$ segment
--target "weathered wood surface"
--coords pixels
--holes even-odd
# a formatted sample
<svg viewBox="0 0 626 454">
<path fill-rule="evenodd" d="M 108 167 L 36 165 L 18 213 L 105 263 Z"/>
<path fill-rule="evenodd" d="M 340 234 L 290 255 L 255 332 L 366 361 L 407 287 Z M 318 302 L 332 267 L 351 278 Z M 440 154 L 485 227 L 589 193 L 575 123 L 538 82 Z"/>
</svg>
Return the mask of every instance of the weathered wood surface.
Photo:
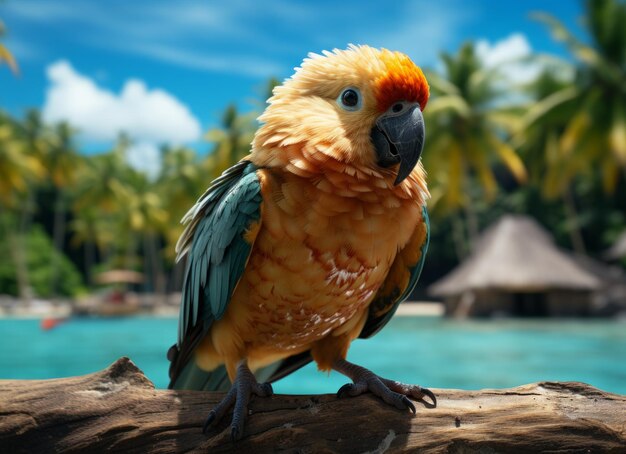
<svg viewBox="0 0 626 454">
<path fill-rule="evenodd" d="M 611 394 L 581 383 L 538 383 L 505 390 L 462 391 L 458 390 L 434 390 L 439 398 L 438 408 L 430 409 L 420 405 L 416 416 L 388 407 L 369 394 L 354 398 L 338 399 L 332 395 L 310 396 L 291 396 L 281 395 L 263 399 L 252 398 L 245 438 L 235 444 L 230 441 L 227 421 L 210 436 L 202 435 L 201 428 L 207 412 L 220 398 L 220 394 L 203 392 L 158 390 L 129 359 L 122 358 L 104 371 L 84 376 L 64 379 L 30 381 L 0 380 L 0 453 L 95 452 L 244 452 L 257 453 L 282 451 L 307 453 L 320 452 L 463 452 L 573 452 L 590 453 L 603 452 L 626 453 L 626 396 Z"/>
</svg>

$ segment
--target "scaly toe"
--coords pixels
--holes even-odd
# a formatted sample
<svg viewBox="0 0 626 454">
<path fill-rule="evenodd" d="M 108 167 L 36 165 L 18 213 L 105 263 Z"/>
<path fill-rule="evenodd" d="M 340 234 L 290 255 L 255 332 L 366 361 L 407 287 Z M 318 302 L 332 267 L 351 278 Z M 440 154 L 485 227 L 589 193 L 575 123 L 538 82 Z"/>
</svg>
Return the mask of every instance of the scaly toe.
<svg viewBox="0 0 626 454">
<path fill-rule="evenodd" d="M 417 385 L 409 385 L 396 381 L 387 379 L 379 376 L 365 368 L 349 362 L 344 359 L 338 359 L 333 364 L 333 369 L 351 378 L 354 383 L 349 383 L 341 387 L 337 394 L 338 397 L 355 396 L 368 391 L 380 398 L 386 403 L 402 410 L 408 409 L 414 414 L 416 414 L 416 408 L 413 402 L 408 398 L 412 398 L 421 402 L 427 407 L 432 408 L 436 407 L 436 398 L 433 392 Z M 425 401 L 423 397 L 429 397 L 432 403 Z"/>
<path fill-rule="evenodd" d="M 402 394 L 392 391 L 383 384 L 376 383 L 376 385 L 369 388 L 371 391 L 385 402 L 396 407 L 401 410 L 409 409 L 412 413 L 416 413 L 415 407 L 408 397 Z"/>
</svg>

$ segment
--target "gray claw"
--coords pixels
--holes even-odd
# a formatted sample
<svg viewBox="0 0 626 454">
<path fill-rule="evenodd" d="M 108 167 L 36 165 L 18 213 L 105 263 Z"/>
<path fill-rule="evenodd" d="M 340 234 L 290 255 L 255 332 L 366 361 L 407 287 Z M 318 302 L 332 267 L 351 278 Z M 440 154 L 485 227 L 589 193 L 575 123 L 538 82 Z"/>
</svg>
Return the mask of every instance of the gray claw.
<svg viewBox="0 0 626 454">
<path fill-rule="evenodd" d="M 435 408 L 437 405 L 437 400 L 435 395 L 433 392 L 426 388 L 421 388 L 421 392 L 432 400 L 432 404 L 425 401 L 423 401 L 425 404 L 431 408 Z"/>
</svg>

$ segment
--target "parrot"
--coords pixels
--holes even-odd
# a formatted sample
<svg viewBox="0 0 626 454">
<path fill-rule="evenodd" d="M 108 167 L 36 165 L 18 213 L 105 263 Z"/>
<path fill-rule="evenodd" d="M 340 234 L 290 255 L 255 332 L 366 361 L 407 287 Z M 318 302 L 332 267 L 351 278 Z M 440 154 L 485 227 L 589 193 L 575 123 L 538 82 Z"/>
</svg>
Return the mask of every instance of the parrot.
<svg viewBox="0 0 626 454">
<path fill-rule="evenodd" d="M 429 86 L 421 69 L 404 53 L 362 45 L 350 45 L 346 48 L 309 54 L 291 77 L 275 87 L 259 120 L 249 154 L 214 180 L 180 222 L 186 225 L 176 247 L 178 261 L 186 257 L 177 341 L 168 351 L 170 389 L 225 391 L 223 399 L 207 415 L 203 433 L 218 424 L 233 407 L 230 434 L 234 441 L 243 437 L 250 398 L 272 396 L 272 383 L 314 360 L 320 371 L 337 371 L 352 380 L 338 390 L 338 397 L 357 396 L 368 391 L 398 409 L 417 413 L 412 399 L 436 407 L 436 395 L 429 389 L 384 378 L 346 359 L 352 340 L 374 336 L 389 320 L 415 287 L 424 263 L 431 229 L 425 203 L 429 197 L 425 171 L 420 161 L 425 139 L 423 111 L 429 98 Z"/>
</svg>

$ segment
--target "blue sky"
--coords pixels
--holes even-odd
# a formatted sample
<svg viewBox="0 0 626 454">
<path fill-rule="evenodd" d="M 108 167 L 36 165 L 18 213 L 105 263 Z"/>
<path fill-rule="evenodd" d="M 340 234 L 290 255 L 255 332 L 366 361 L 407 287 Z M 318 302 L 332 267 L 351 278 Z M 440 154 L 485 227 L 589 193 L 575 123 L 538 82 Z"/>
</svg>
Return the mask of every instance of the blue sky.
<svg viewBox="0 0 626 454">
<path fill-rule="evenodd" d="M 125 128 L 140 146 L 136 152 L 139 162 L 150 155 L 150 148 L 161 142 L 192 144 L 200 149 L 209 149 L 199 141 L 202 133 L 216 124 L 225 106 L 233 101 L 243 110 L 258 109 L 267 79 L 272 76 L 282 79 L 289 76 L 307 53 L 338 47 L 345 48 L 348 43 L 367 44 L 406 52 L 419 66 L 436 67 L 439 51 L 455 52 L 465 40 L 480 41 L 484 58 L 496 66 L 507 56 L 517 56 L 532 51 L 565 56 L 562 45 L 554 42 L 542 25 L 529 19 L 529 12 L 541 10 L 553 14 L 571 28 L 579 30 L 582 2 L 557 0 L 495 1 L 426 0 L 375 2 L 347 1 L 290 2 L 286 0 L 249 1 L 151 0 L 7 0 L 0 3 L 0 16 L 10 31 L 4 42 L 18 58 L 20 76 L 14 77 L 4 64 L 0 69 L 0 107 L 19 117 L 29 106 L 41 109 L 48 120 L 67 119 L 81 127 L 81 147 L 91 150 L 105 149 L 120 128 Z M 513 72 L 514 77 L 533 70 L 518 66 Z"/>
</svg>

